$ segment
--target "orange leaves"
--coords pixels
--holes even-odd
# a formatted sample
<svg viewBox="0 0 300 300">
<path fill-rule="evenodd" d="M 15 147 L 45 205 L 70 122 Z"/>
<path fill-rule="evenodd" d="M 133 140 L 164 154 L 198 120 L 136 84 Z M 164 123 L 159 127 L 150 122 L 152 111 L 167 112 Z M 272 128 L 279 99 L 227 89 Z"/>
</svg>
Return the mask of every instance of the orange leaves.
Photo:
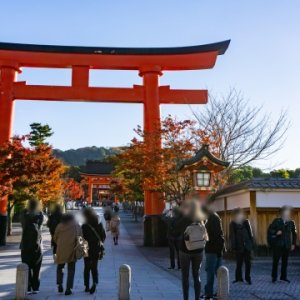
<svg viewBox="0 0 300 300">
<path fill-rule="evenodd" d="M 72 178 L 67 178 L 63 183 L 63 189 L 65 198 L 73 200 L 77 200 L 81 198 L 83 195 L 83 190 L 81 184 L 77 182 Z"/>
<path fill-rule="evenodd" d="M 36 197 L 43 202 L 56 201 L 61 197 L 61 192 L 62 188 L 61 183 L 61 177 L 65 168 L 62 162 L 52 155 L 52 148 L 46 144 L 41 144 L 35 147 L 26 146 L 29 136 L 16 136 L 6 143 L 0 148 L 0 195 L 10 195 L 13 201 L 23 201 L 28 199 L 28 197 Z"/>
</svg>

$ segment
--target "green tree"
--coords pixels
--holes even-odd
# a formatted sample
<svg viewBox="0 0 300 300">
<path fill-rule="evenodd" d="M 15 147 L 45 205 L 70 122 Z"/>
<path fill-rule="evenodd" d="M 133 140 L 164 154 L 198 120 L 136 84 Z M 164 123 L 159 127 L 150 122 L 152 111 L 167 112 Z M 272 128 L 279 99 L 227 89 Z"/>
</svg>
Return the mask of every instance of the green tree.
<svg viewBox="0 0 300 300">
<path fill-rule="evenodd" d="M 38 146 L 42 144 L 49 144 L 45 142 L 47 138 L 51 137 L 53 134 L 51 127 L 48 124 L 44 125 L 40 124 L 42 123 L 33 123 L 29 125 L 31 129 L 30 133 L 29 142 L 31 146 Z"/>
<path fill-rule="evenodd" d="M 245 166 L 240 168 L 232 170 L 232 171 L 230 174 L 228 181 L 228 183 L 233 184 L 234 184 L 254 178 L 253 177 L 253 168 L 250 166 Z"/>
<path fill-rule="evenodd" d="M 279 170 L 274 170 L 270 172 L 271 177 L 274 178 L 281 178 L 288 179 L 289 177 L 289 172 L 285 169 L 277 169 Z"/>
</svg>

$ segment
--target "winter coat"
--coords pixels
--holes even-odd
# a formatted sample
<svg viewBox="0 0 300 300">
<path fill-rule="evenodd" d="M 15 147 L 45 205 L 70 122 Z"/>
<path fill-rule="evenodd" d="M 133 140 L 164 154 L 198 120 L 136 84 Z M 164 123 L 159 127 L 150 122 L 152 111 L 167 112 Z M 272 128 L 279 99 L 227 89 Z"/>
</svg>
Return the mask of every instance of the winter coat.
<svg viewBox="0 0 300 300">
<path fill-rule="evenodd" d="M 162 220 L 166 223 L 167 227 L 167 236 L 168 240 L 180 240 L 181 238 L 181 232 L 178 231 L 178 229 L 176 229 L 176 225 L 180 218 L 179 216 L 173 216 L 163 215 Z"/>
<path fill-rule="evenodd" d="M 36 264 L 37 264 L 42 260 L 41 239 L 41 228 L 43 221 L 43 214 L 40 212 L 35 212 L 25 211 L 21 217 L 22 231 L 22 235 L 20 247 L 21 251 L 21 256 L 22 262 L 27 264 L 31 268 Z"/>
<path fill-rule="evenodd" d="M 232 250 L 237 252 L 252 251 L 253 249 L 254 244 L 253 235 L 251 227 L 249 220 L 244 220 L 241 224 L 237 223 L 234 221 L 231 222 L 229 226 L 229 235 L 231 244 L 231 248 Z"/>
<path fill-rule="evenodd" d="M 110 225 L 110 229 L 113 237 L 114 237 L 118 236 L 120 232 L 119 231 L 120 221 L 121 221 L 119 216 L 114 216 L 111 220 Z"/>
<path fill-rule="evenodd" d="M 100 246 L 99 240 L 96 235 L 94 231 L 90 228 L 90 226 L 94 228 L 100 238 L 102 243 L 104 242 L 106 238 L 106 234 L 104 229 L 102 223 L 97 223 L 95 224 L 83 224 L 82 226 L 82 230 L 83 238 L 88 242 L 89 248 L 88 254 L 90 259 L 97 259 L 99 258 Z"/>
<path fill-rule="evenodd" d="M 74 249 L 76 245 L 78 237 L 83 235 L 82 234 L 81 227 L 74 221 L 70 221 L 72 222 L 65 223 L 61 223 L 56 227 L 53 239 L 57 246 L 56 253 L 56 263 L 59 264 L 68 263 L 76 261 L 76 259 L 74 255 Z"/>
<path fill-rule="evenodd" d="M 293 220 L 290 220 L 286 222 L 281 218 L 275 218 L 270 227 L 271 230 L 276 238 L 274 242 L 274 247 L 280 247 L 288 249 L 290 249 L 292 245 L 296 245 L 297 237 L 297 233 L 295 224 Z M 276 234 L 280 229 L 282 232 L 282 234 L 277 236 Z"/>
<path fill-rule="evenodd" d="M 205 252 L 208 253 L 213 254 L 217 254 L 218 256 L 222 256 L 225 249 L 225 241 L 224 236 L 221 219 L 217 213 L 209 212 L 207 221 L 205 225 L 207 230 L 208 238 L 209 239 L 206 244 L 205 248 Z"/>
<path fill-rule="evenodd" d="M 55 231 L 56 228 L 60 222 L 61 221 L 62 213 L 55 212 L 49 216 L 49 218 L 47 222 L 47 226 L 49 229 L 51 236 L 51 245 L 54 246 L 55 246 L 55 244 L 53 240 L 53 238 Z"/>
</svg>

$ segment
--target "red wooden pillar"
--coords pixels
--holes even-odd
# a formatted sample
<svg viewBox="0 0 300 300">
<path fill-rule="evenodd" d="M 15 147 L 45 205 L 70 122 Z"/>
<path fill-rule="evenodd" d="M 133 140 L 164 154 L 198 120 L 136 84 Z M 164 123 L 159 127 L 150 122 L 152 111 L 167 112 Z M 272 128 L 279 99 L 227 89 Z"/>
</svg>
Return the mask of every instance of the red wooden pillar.
<svg viewBox="0 0 300 300">
<path fill-rule="evenodd" d="M 13 66 L 0 66 L 0 146 L 4 143 L 9 140 L 12 134 L 13 116 L 14 105 L 13 88 L 13 84 L 16 78 L 17 68 Z M 0 198 L 0 246 L 6 245 L 7 221 L 7 197 L 2 197 L 4 198 Z"/>
<path fill-rule="evenodd" d="M 154 68 L 147 68 L 140 70 L 140 74 L 143 78 L 144 92 L 144 129 L 145 133 L 153 133 L 157 132 L 160 128 L 160 110 L 159 87 L 159 77 L 161 74 L 160 68 L 152 67 Z M 144 195 L 144 203 L 145 215 L 158 215 L 162 213 L 164 206 L 160 193 L 150 191 L 146 189 Z M 150 146 L 161 148 L 161 141 L 158 136 L 157 141 L 149 141 Z M 145 138 L 147 139 L 147 134 Z"/>
<path fill-rule="evenodd" d="M 0 66 L 0 145 L 4 143 L 9 140 L 12 134 L 13 120 L 14 103 L 13 90 L 13 84 L 15 80 L 17 72 L 17 68 L 14 66 Z M 7 215 L 7 200 L 8 199 L 4 198 L 0 200 L 0 215 Z"/>
<path fill-rule="evenodd" d="M 90 177 L 88 179 L 88 192 L 87 203 L 90 204 L 92 203 L 93 187 L 93 184 Z"/>
</svg>

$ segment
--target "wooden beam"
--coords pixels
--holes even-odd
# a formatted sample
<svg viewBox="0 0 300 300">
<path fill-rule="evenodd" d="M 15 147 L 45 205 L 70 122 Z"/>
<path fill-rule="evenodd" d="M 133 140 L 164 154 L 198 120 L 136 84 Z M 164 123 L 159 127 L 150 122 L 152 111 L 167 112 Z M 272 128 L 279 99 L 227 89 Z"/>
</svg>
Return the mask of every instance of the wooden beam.
<svg viewBox="0 0 300 300">
<path fill-rule="evenodd" d="M 61 101 L 95 102 L 109 102 L 130 103 L 142 103 L 143 97 L 142 88 L 138 86 L 134 86 L 133 88 L 118 88 L 96 87 L 92 87 L 76 86 L 72 87 L 66 86 L 55 86 L 33 85 L 27 85 L 23 82 L 14 83 L 13 94 L 14 99 L 27 100 Z"/>
<path fill-rule="evenodd" d="M 183 70 L 210 69 L 214 67 L 218 55 L 218 51 L 214 51 L 195 53 L 171 54 L 144 55 L 144 54 L 137 55 L 115 54 L 106 54 L 98 53 L 94 54 L 62 53 L 25 51 L 5 50 L 0 50 L 0 65 L 5 65 L 15 63 L 20 67 L 31 67 L 54 68 L 69 68 L 80 65 L 89 66 L 93 69 L 127 70 L 139 70 L 143 66 L 160 66 L 162 70 L 170 70 L 168 71 Z"/>
<path fill-rule="evenodd" d="M 170 89 L 170 86 L 160 86 L 159 89 L 160 100 L 160 104 L 206 104 L 208 100 L 208 91 L 206 90 L 186 90 L 174 89 Z"/>
<path fill-rule="evenodd" d="M 250 220 L 252 227 L 254 238 L 255 238 L 257 243 L 259 243 L 258 236 L 257 212 L 256 201 L 256 191 L 250 191 Z"/>
<path fill-rule="evenodd" d="M 88 87 L 88 77 L 87 70 L 75 69 L 77 71 L 73 70 L 72 82 L 73 86 L 56 86 L 34 85 L 28 85 L 24 82 L 18 82 L 14 83 L 13 94 L 14 99 L 25 100 L 59 101 L 97 102 L 101 102 L 134 103 L 143 103 L 143 91 L 144 87 L 139 85 L 135 85 L 131 88 L 92 87 Z M 168 86 L 161 86 L 159 89 L 160 104 L 203 104 L 207 103 L 208 94 L 207 90 L 182 90 L 172 89 Z"/>
</svg>

